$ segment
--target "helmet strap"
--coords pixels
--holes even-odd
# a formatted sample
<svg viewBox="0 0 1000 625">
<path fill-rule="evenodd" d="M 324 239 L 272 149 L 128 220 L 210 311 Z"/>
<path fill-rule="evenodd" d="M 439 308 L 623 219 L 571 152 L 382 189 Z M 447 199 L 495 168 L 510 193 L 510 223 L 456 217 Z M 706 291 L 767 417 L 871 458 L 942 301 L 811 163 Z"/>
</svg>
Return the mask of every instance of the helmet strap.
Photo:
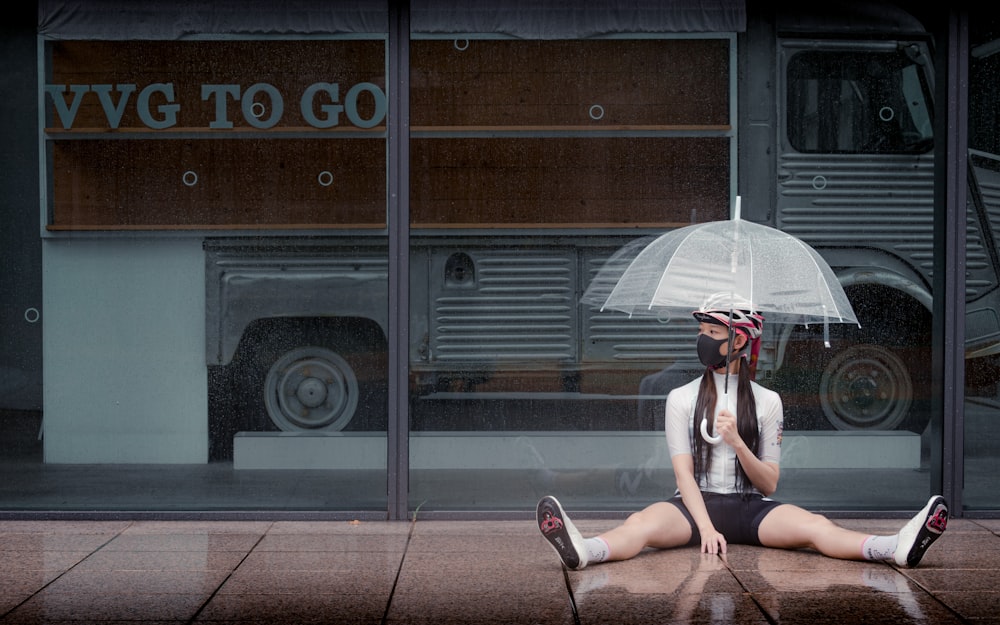
<svg viewBox="0 0 1000 625">
<path fill-rule="evenodd" d="M 730 369 L 730 365 L 734 356 L 733 351 L 735 340 L 735 332 L 733 325 L 732 317 L 730 314 L 730 323 L 728 326 L 728 341 L 726 357 L 726 373 L 724 383 L 724 393 L 728 395 L 728 385 Z"/>
</svg>

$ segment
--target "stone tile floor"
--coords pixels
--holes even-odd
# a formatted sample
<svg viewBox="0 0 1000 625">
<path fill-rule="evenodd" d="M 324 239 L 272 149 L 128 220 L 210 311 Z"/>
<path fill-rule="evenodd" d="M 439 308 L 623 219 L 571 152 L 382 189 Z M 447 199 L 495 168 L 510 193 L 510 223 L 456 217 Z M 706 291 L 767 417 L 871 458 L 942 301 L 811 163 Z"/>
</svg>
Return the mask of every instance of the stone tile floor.
<svg viewBox="0 0 1000 625">
<path fill-rule="evenodd" d="M 530 521 L 444 521 L 390 522 L 368 521 L 68 521 L 0 520 L 0 624 L 327 623 L 348 624 L 586 624 L 965 623 L 1000 624 L 1000 520 L 952 519 L 947 532 L 930 550 L 918 569 L 898 569 L 887 564 L 837 561 L 809 552 L 731 546 L 726 558 L 703 555 L 692 549 L 647 552 L 628 562 L 594 565 L 582 571 L 565 571 Z M 837 523 L 876 533 L 893 533 L 904 521 L 896 519 L 841 520 Z M 618 521 L 589 519 L 576 522 L 586 536 L 611 527 Z"/>
</svg>

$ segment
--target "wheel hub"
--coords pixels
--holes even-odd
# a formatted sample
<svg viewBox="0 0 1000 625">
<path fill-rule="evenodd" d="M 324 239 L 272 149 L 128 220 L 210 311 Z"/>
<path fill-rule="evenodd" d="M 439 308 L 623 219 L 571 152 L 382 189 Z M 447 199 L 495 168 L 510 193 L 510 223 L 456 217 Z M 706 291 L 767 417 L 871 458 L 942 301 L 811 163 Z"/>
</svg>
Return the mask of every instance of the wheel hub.
<svg viewBox="0 0 1000 625">
<path fill-rule="evenodd" d="M 343 429 L 356 413 L 359 396 L 357 379 L 349 363 L 333 351 L 321 347 L 312 346 L 294 349 L 286 353 L 275 362 L 268 373 L 265 384 L 265 402 L 268 413 L 272 420 L 282 431 L 337 431 Z"/>
<path fill-rule="evenodd" d="M 326 401 L 327 395 L 327 388 L 324 382 L 314 377 L 303 379 L 295 390 L 295 394 L 299 402 L 304 406 L 308 408 L 315 408 L 321 405 Z"/>
<path fill-rule="evenodd" d="M 847 388 L 842 401 L 845 403 L 851 403 L 859 410 L 863 412 L 870 412 L 874 409 L 877 409 L 876 402 L 880 399 L 878 396 L 878 385 L 874 378 L 878 374 L 872 371 L 871 375 L 864 375 L 848 381 Z"/>
</svg>

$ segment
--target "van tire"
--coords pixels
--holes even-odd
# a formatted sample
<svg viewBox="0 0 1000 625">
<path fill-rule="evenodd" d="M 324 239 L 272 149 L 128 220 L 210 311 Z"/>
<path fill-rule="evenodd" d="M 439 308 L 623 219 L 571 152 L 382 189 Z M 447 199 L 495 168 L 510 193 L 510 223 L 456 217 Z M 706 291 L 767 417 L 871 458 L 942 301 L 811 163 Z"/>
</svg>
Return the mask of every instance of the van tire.
<svg viewBox="0 0 1000 625">
<path fill-rule="evenodd" d="M 822 323 L 795 327 L 786 347 L 784 360 L 776 375 L 774 389 L 781 393 L 785 410 L 785 427 L 789 430 L 827 429 L 846 430 L 903 430 L 922 433 L 930 422 L 931 411 L 930 392 L 930 314 L 914 300 L 877 284 L 845 289 L 862 326 L 851 323 L 832 323 L 828 325 L 831 347 L 824 347 Z"/>
<path fill-rule="evenodd" d="M 901 358 L 890 349 L 880 345 L 867 343 L 856 343 L 834 353 L 823 368 L 818 391 L 820 404 L 827 420 L 838 430 L 896 430 L 903 429 L 908 420 L 913 403 L 913 381 L 909 370 Z"/>
<path fill-rule="evenodd" d="M 263 386 L 263 397 L 264 405 L 271 420 L 278 429 L 285 431 L 341 431 L 352 420 L 358 407 L 359 395 L 357 376 L 347 361 L 334 351 L 315 345 L 295 346 L 283 354 L 273 363 L 266 374 Z"/>
<path fill-rule="evenodd" d="M 233 436 L 238 432 L 294 431 L 298 432 L 367 431 L 385 431 L 387 420 L 387 340 L 376 323 L 363 320 L 282 318 L 254 321 L 245 330 L 234 358 L 228 366 L 209 366 L 209 453 L 211 461 L 232 459 Z M 301 414 L 302 402 L 315 403 L 323 393 L 334 394 L 317 415 Z M 309 365 L 325 374 L 322 383 L 309 382 L 303 387 Z M 281 399 L 275 394 L 280 387 L 298 399 Z"/>
</svg>

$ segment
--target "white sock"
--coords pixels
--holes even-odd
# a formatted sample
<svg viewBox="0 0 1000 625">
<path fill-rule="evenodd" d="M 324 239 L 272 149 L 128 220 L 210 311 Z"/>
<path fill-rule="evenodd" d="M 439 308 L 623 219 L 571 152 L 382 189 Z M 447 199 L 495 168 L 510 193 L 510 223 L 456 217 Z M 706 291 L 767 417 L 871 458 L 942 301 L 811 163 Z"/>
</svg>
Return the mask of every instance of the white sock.
<svg viewBox="0 0 1000 625">
<path fill-rule="evenodd" d="M 584 544 L 588 554 L 588 563 L 594 563 L 603 562 L 607 560 L 610 554 L 609 546 L 601 537 L 594 537 L 585 539 Z"/>
<path fill-rule="evenodd" d="M 892 559 L 896 549 L 898 541 L 898 535 L 894 534 L 893 535 L 883 536 L 872 535 L 865 540 L 862 546 L 862 555 L 865 560 L 871 560 L 876 561 Z"/>
</svg>

